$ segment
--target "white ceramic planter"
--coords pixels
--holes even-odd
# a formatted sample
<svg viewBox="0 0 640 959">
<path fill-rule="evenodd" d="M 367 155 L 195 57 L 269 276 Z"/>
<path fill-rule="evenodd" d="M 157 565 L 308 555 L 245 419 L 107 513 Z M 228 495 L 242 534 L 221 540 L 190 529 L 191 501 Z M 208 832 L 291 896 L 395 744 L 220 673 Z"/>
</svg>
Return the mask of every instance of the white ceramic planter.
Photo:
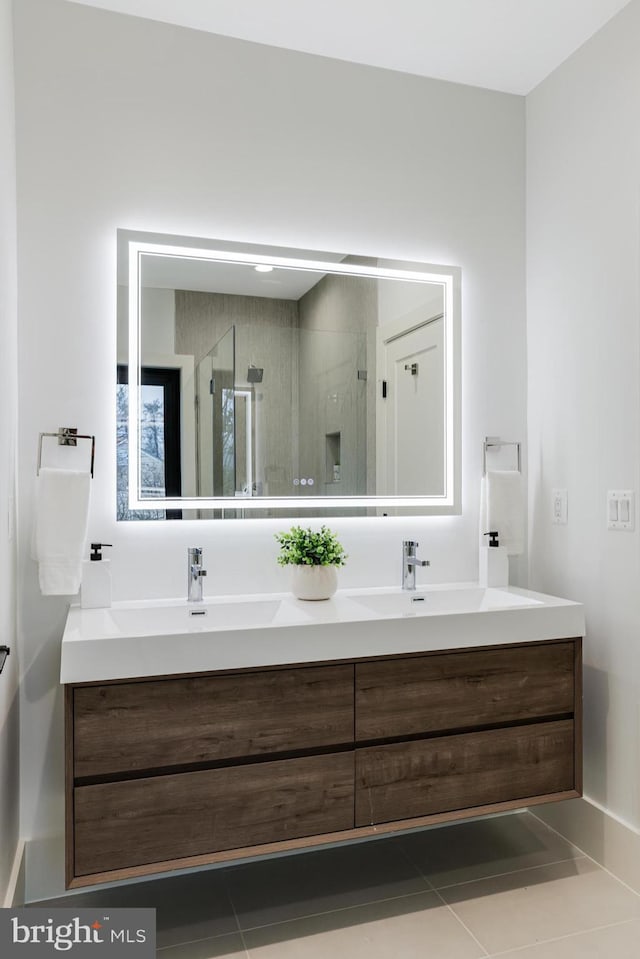
<svg viewBox="0 0 640 959">
<path fill-rule="evenodd" d="M 338 584 L 337 571 L 336 566 L 306 565 L 293 565 L 291 576 L 291 590 L 297 599 L 315 601 L 328 599 L 336 592 Z"/>
</svg>

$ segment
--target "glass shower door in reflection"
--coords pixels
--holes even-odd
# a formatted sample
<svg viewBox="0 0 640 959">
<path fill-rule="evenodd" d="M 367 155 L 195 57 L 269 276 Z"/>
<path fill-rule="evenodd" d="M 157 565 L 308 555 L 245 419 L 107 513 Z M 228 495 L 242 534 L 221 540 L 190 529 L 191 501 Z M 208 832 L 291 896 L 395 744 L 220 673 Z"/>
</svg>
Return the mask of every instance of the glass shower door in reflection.
<svg viewBox="0 0 640 959">
<path fill-rule="evenodd" d="M 235 399 L 235 327 L 231 326 L 199 363 L 197 368 L 196 387 L 197 440 L 196 447 L 198 496 L 234 496 L 236 491 L 236 422 Z"/>
</svg>

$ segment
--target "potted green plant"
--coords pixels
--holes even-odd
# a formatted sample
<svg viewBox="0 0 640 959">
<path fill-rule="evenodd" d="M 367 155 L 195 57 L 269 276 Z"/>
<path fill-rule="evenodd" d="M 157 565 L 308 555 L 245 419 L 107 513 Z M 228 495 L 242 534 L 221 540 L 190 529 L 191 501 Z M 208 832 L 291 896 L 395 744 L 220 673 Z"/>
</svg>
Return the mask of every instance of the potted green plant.
<svg viewBox="0 0 640 959">
<path fill-rule="evenodd" d="M 278 533 L 274 536 L 280 545 L 280 553 L 277 560 L 280 565 L 292 567 L 291 590 L 297 598 L 305 600 L 322 600 L 330 598 L 337 590 L 337 568 L 344 565 L 347 558 L 343 547 L 333 532 L 323 525 L 320 530 L 304 529 L 299 526 L 294 526 L 287 532 Z"/>
</svg>

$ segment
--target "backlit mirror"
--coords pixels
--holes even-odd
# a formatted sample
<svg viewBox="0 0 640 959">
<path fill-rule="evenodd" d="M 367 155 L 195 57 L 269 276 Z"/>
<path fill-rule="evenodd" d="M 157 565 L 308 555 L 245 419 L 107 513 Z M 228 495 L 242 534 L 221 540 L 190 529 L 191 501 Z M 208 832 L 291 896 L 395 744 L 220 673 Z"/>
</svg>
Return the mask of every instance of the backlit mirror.
<svg viewBox="0 0 640 959">
<path fill-rule="evenodd" d="M 118 365 L 117 392 L 118 519 L 284 516 L 375 515 L 409 509 L 426 513 L 459 512 L 460 461 L 459 452 L 459 271 L 455 268 L 344 255 L 143 234 L 119 231 Z"/>
</svg>

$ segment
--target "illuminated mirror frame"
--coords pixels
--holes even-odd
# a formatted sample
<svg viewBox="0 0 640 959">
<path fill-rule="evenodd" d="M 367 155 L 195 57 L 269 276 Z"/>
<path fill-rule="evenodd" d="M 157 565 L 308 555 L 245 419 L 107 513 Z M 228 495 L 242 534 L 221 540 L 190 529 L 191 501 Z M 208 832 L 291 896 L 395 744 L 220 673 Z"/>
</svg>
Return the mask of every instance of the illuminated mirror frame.
<svg viewBox="0 0 640 959">
<path fill-rule="evenodd" d="M 162 509 L 168 510 L 239 509 L 243 510 L 280 509 L 307 511 L 315 509 L 381 508 L 385 511 L 406 510 L 426 514 L 452 514 L 461 512 L 460 416 L 460 268 L 425 265 L 425 269 L 399 269 L 235 251 L 130 240 L 128 244 L 129 296 L 129 379 L 128 402 L 129 432 L 129 506 L 131 510 Z M 239 499 L 230 497 L 140 497 L 141 473 L 139 413 L 141 335 L 141 256 L 181 257 L 221 263 L 260 265 L 316 272 L 382 279 L 394 279 L 441 285 L 443 291 L 444 305 L 445 381 L 445 493 L 437 496 L 418 496 L 250 497 Z"/>
</svg>

